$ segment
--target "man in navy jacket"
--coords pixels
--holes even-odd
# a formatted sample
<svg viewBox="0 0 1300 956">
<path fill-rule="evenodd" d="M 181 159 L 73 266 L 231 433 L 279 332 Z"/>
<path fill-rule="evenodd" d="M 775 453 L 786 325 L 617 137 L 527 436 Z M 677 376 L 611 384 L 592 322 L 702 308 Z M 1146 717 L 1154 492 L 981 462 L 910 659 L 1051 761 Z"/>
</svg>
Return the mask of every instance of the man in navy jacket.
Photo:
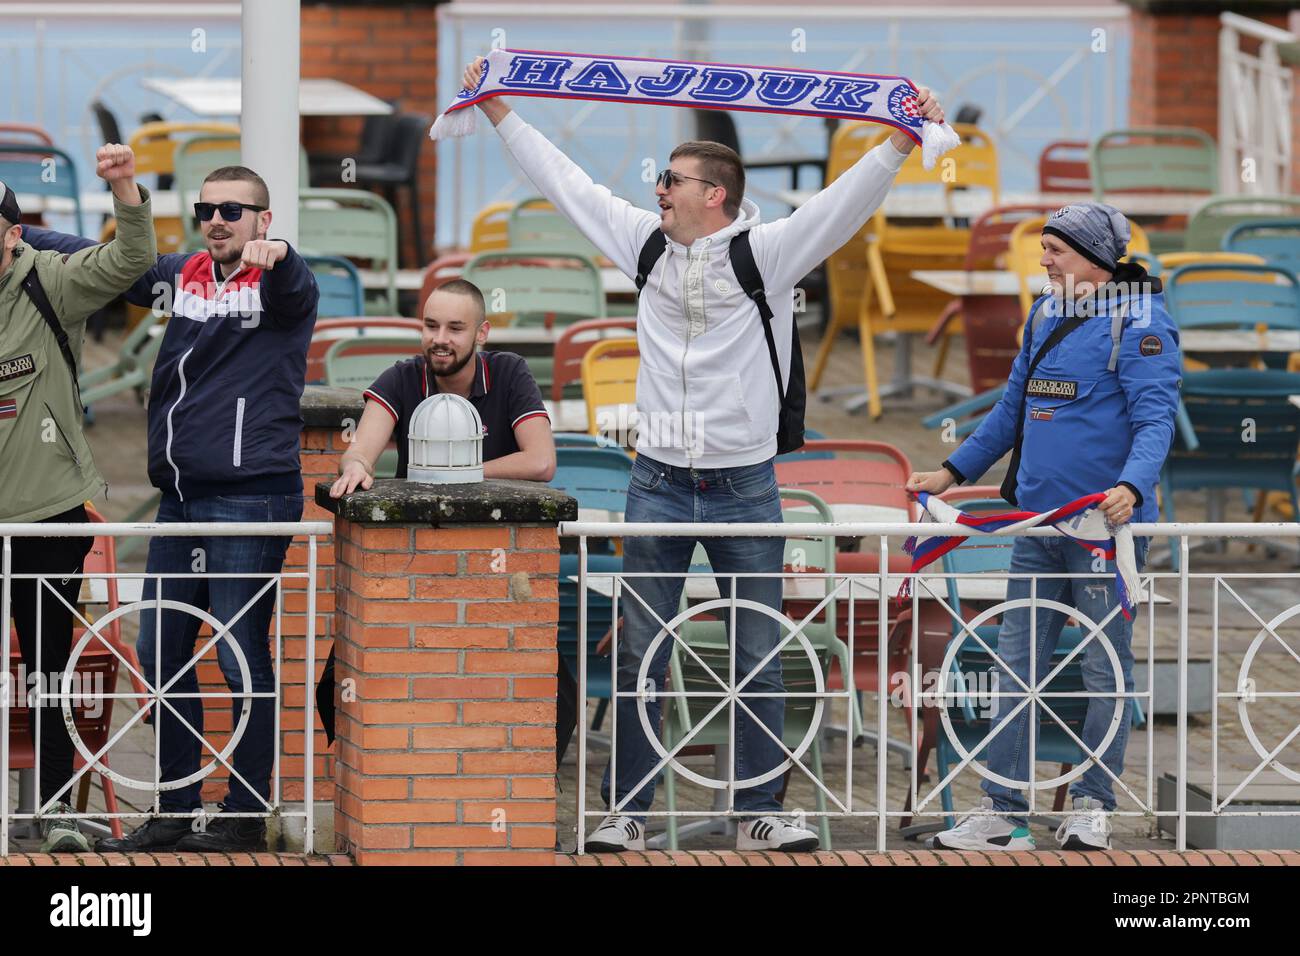
<svg viewBox="0 0 1300 956">
<path fill-rule="evenodd" d="M 158 522 L 279 522 L 300 520 L 303 504 L 299 451 L 301 394 L 319 294 L 313 273 L 286 241 L 266 238 L 272 217 L 266 184 L 253 170 L 234 165 L 217 169 L 205 179 L 196 208 L 206 252 L 165 255 L 125 296 L 129 302 L 172 312 L 153 371 L 148 412 L 149 478 L 162 493 Z M 114 852 L 168 849 L 212 851 L 265 849 L 265 821 L 257 816 L 270 810 L 270 777 L 275 755 L 275 681 L 267 635 L 288 536 L 159 536 L 150 541 L 148 573 L 185 576 L 164 579 L 162 599 L 191 607 L 142 612 L 138 647 L 144 678 L 156 689 L 169 685 L 165 704 L 154 711 L 160 723 L 160 769 L 162 814 L 123 838 L 99 840 L 97 850 Z M 192 825 L 202 806 L 200 765 L 215 759 L 202 742 L 203 708 L 200 691 L 193 659 L 202 615 L 209 611 L 216 622 L 201 651 L 216 643 L 220 667 L 229 688 L 236 745 L 230 758 L 230 785 L 220 813 L 206 828 Z M 28 228 L 24 237 L 32 246 L 72 252 L 90 240 Z M 159 578 L 146 581 L 144 600 L 154 600 Z M 248 574 L 246 578 L 205 575 Z"/>
</svg>

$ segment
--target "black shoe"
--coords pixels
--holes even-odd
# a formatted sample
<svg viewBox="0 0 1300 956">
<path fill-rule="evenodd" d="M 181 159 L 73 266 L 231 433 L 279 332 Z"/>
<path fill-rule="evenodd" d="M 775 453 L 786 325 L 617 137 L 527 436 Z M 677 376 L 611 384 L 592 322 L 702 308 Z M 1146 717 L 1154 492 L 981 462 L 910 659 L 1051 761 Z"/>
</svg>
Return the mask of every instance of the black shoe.
<svg viewBox="0 0 1300 956">
<path fill-rule="evenodd" d="M 173 849 L 182 838 L 192 832 L 192 820 L 177 818 L 159 818 L 149 820 L 122 838 L 107 837 L 99 839 L 94 846 L 97 853 L 126 853 Z"/>
<path fill-rule="evenodd" d="M 231 852 L 242 851 L 265 852 L 267 848 L 266 825 L 264 820 L 259 818 L 224 818 L 218 814 L 208 825 L 205 831 L 186 833 L 175 846 L 178 851 L 197 852 Z"/>
</svg>

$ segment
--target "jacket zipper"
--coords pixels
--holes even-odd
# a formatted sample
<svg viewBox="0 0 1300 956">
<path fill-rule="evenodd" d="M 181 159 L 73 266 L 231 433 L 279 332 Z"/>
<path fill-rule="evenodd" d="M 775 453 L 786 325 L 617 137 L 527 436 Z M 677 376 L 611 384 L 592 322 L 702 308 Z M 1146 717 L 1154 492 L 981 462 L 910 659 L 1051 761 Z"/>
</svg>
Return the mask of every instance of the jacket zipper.
<svg viewBox="0 0 1300 956">
<path fill-rule="evenodd" d="M 685 328 L 685 341 L 681 364 L 682 399 L 681 420 L 683 429 L 688 405 L 688 385 L 686 369 L 687 356 L 692 338 L 692 320 L 688 295 L 689 276 L 691 267 L 691 256 L 689 246 L 686 251 L 686 266 L 682 273 L 681 286 L 682 301 L 684 310 Z M 694 459 L 690 454 L 688 449 L 687 459 L 693 464 Z"/>
<path fill-rule="evenodd" d="M 68 449 L 70 454 L 77 465 L 80 469 L 80 460 L 69 440 L 61 428 L 53 411 L 48 402 L 43 402 L 55 427 L 56 431 L 63 440 Z"/>
<path fill-rule="evenodd" d="M 237 468 L 241 466 L 242 452 L 242 435 L 245 406 L 245 397 L 239 397 L 237 401 L 232 463 L 233 467 Z"/>
<path fill-rule="evenodd" d="M 180 390 L 177 398 L 167 413 L 167 440 L 165 448 L 165 457 L 174 470 L 176 491 L 179 499 L 185 501 L 180 486 L 180 471 L 172 457 L 173 427 L 172 417 L 175 409 L 183 398 L 185 394 L 187 386 L 183 370 L 184 363 L 189 354 L 194 350 L 191 346 L 180 358 L 177 369 L 181 384 Z"/>
</svg>

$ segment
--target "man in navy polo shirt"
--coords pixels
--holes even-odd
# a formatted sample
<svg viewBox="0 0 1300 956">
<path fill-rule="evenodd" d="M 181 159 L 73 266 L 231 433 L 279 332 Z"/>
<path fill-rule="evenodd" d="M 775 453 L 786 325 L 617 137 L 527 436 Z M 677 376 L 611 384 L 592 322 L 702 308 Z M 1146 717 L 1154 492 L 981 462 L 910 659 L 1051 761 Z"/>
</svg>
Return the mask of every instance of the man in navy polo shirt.
<svg viewBox="0 0 1300 956">
<path fill-rule="evenodd" d="M 473 283 L 458 278 L 431 293 L 424 306 L 420 355 L 393 365 L 365 391 L 366 405 L 350 449 L 340 458 L 340 476 L 330 490 L 333 498 L 373 486 L 375 462 L 395 432 L 399 455 L 396 478 L 407 477 L 408 425 L 415 408 L 432 393 L 445 392 L 462 396 L 473 404 L 484 423 L 484 477 L 549 481 L 555 473 L 556 457 L 550 422 L 539 389 L 524 360 L 514 353 L 479 351 L 486 343 L 489 330 L 482 293 Z"/>
</svg>

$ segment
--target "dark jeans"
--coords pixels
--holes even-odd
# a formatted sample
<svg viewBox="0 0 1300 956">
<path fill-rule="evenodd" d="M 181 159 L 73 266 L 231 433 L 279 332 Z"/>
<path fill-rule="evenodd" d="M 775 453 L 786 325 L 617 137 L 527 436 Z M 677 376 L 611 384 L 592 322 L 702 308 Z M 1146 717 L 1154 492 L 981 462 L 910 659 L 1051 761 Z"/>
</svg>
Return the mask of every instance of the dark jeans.
<svg viewBox="0 0 1300 956">
<path fill-rule="evenodd" d="M 275 692 L 276 684 L 267 634 L 277 594 L 274 582 L 245 611 L 245 607 L 282 568 L 290 537 L 265 536 L 179 536 L 154 538 L 150 543 L 147 572 L 187 575 L 164 579 L 161 598 L 209 611 L 222 626 L 234 622 L 216 645 L 220 669 L 231 692 L 246 692 L 233 641 L 247 662 L 250 693 Z M 157 610 L 145 609 L 142 613 L 138 650 L 145 681 L 160 687 L 179 674 L 166 696 L 174 711 L 161 707 L 159 757 L 160 779 L 165 782 L 185 778 L 216 759 L 197 735 L 203 732 L 203 699 L 172 695 L 199 693 L 197 671 L 190 665 L 202 621 L 192 612 L 167 608 L 161 611 L 161 641 L 156 634 Z M 275 753 L 274 732 L 276 697 L 232 698 L 232 725 L 236 730 L 245 709 L 249 719 L 229 761 L 234 769 L 223 806 L 232 813 L 265 811 Z M 158 522 L 280 522 L 301 520 L 303 499 L 296 495 L 216 496 L 185 501 L 165 493 L 158 511 Z M 160 806 L 164 812 L 189 812 L 201 807 L 201 779 L 182 787 L 161 791 Z M 205 577 L 194 574 L 196 567 L 210 574 L 261 574 L 257 577 Z M 144 601 L 155 599 L 157 579 L 146 579 Z M 177 714 L 195 730 L 187 729 Z"/>
<path fill-rule="evenodd" d="M 43 687 L 49 692 L 57 691 L 70 655 L 74 620 L 71 610 L 47 587 L 41 587 L 40 604 L 41 631 L 37 631 L 37 580 L 13 580 L 11 587 L 11 609 L 27 677 L 26 686 L 12 688 L 15 701 L 24 699 L 32 686 Z M 93 545 L 93 537 L 16 537 L 12 539 L 12 573 L 81 575 L 85 558 Z M 41 805 L 48 803 L 67 784 L 73 773 L 73 746 L 62 716 L 61 703 L 51 701 L 40 716 L 39 767 Z M 53 577 L 45 582 L 75 607 L 82 580 L 74 577 Z M 80 506 L 46 519 L 42 523 L 87 523 L 86 507 Z M 37 673 L 37 646 L 41 648 L 42 675 Z M 32 712 L 31 733 L 35 743 L 37 716 Z M 68 792 L 61 799 L 71 803 Z"/>
<path fill-rule="evenodd" d="M 746 467 L 695 470 L 670 466 L 639 455 L 629 478 L 626 517 L 627 522 L 782 522 L 782 513 L 773 460 Z M 675 617 L 697 539 L 686 537 L 630 537 L 624 540 L 624 574 L 653 573 L 659 576 L 625 579 L 621 607 L 625 623 L 618 640 L 617 691 L 637 692 L 641 665 L 662 625 L 631 592 L 635 591 L 665 623 Z M 617 778 L 611 795 L 610 767 L 606 766 L 601 796 L 610 807 L 639 818 L 652 806 L 655 786 L 653 775 L 637 790 L 638 785 L 661 761 L 642 727 L 637 696 L 625 696 L 616 701 Z M 786 760 L 778 740 L 784 730 L 785 700 L 781 697 L 741 695 L 754 717 L 736 707 L 734 765 L 738 781 L 764 775 Z M 783 538 L 708 537 L 700 539 L 715 574 L 780 573 L 783 565 Z M 781 640 L 778 620 L 746 607 L 736 611 L 736 673 L 738 685 Z M 780 810 L 781 775 L 763 783 L 736 789 L 735 810 L 758 815 Z M 780 578 L 740 578 L 736 581 L 736 596 L 780 611 L 782 590 Z M 748 694 L 781 694 L 784 690 L 778 653 L 745 684 Z M 671 637 L 661 642 L 648 666 L 646 679 L 654 689 L 663 687 L 673 643 Z M 660 728 L 661 699 L 656 692 L 643 702 L 650 728 Z M 718 578 L 721 597 L 730 598 L 730 580 Z"/>
</svg>

